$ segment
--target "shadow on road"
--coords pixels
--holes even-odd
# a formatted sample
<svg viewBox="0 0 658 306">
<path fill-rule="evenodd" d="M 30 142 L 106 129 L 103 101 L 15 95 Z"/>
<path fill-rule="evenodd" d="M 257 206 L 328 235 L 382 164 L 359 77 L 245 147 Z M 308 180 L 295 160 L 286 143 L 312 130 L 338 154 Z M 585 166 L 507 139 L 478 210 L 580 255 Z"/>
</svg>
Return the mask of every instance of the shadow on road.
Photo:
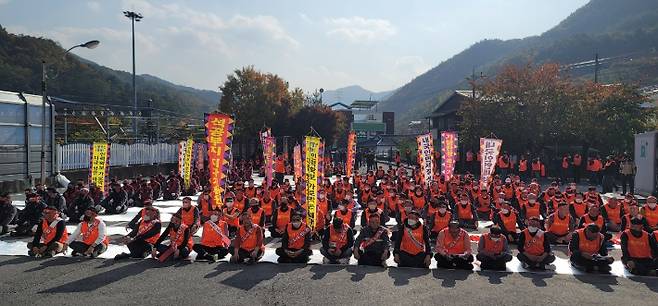
<svg viewBox="0 0 658 306">
<path fill-rule="evenodd" d="M 574 279 L 575 278 L 581 282 L 590 284 L 600 290 L 606 292 L 614 292 L 614 289 L 610 286 L 616 286 L 619 284 L 616 276 L 612 276 L 604 275 L 574 275 Z"/>
<path fill-rule="evenodd" d="M 414 268 L 398 268 L 394 269 L 388 269 L 388 273 L 390 277 L 394 279 L 394 286 L 403 286 L 409 284 L 409 280 L 413 278 L 421 277 L 430 273 L 430 269 Z"/>
<path fill-rule="evenodd" d="M 57 257 L 50 259 L 35 259 L 31 257 L 26 257 L 35 260 L 43 260 L 38 267 L 36 267 L 23 271 L 26 272 L 34 272 L 42 270 L 51 267 L 63 266 L 73 264 L 77 264 L 81 262 L 89 260 L 84 258 L 79 257 L 77 258 Z"/>
<path fill-rule="evenodd" d="M 350 279 L 354 282 L 358 282 L 364 279 L 367 274 L 372 273 L 379 273 L 384 272 L 388 269 L 382 268 L 384 267 L 370 266 L 348 266 L 346 270 L 351 273 L 352 273 L 352 275 Z"/>
<path fill-rule="evenodd" d="M 628 279 L 638 283 L 641 283 L 645 285 L 650 290 L 658 293 L 658 279 L 655 277 L 632 276 L 631 276 Z"/>
<path fill-rule="evenodd" d="M 0 267 L 4 266 L 13 265 L 17 265 L 33 261 L 36 259 L 31 257 L 25 256 L 21 256 L 9 260 L 1 261 L 0 263 Z"/>
<path fill-rule="evenodd" d="M 239 272 L 220 281 L 220 283 L 236 288 L 244 290 L 249 290 L 264 281 L 271 279 L 277 275 L 283 273 L 287 273 L 304 267 L 307 265 L 299 264 L 273 264 L 264 262 L 249 266 L 240 264 L 224 263 L 220 263 L 214 271 L 204 276 L 207 279 L 216 277 L 225 272 L 235 271 L 239 271 Z"/>
<path fill-rule="evenodd" d="M 524 277 L 531 279 L 531 280 L 535 286 L 540 287 L 546 287 L 547 285 L 545 279 L 548 279 L 553 277 L 554 273 L 550 272 L 520 272 L 519 274 Z"/>
<path fill-rule="evenodd" d="M 477 274 L 484 277 L 487 277 L 490 284 L 499 285 L 497 284 L 502 284 L 502 279 L 512 274 L 511 272 L 499 271 L 490 271 L 484 270 L 486 271 L 478 271 Z"/>
<path fill-rule="evenodd" d="M 41 293 L 61 293 L 84 292 L 94 291 L 104 286 L 121 280 L 128 277 L 140 274 L 149 269 L 159 267 L 163 267 L 163 265 L 156 261 L 152 260 L 139 260 L 132 263 L 101 273 L 49 289 L 38 292 Z"/>
<path fill-rule="evenodd" d="M 316 280 L 323 279 L 327 274 L 337 272 L 346 268 L 344 265 L 312 265 L 310 269 L 310 271 L 314 274 L 311 278 L 311 279 Z"/>
<path fill-rule="evenodd" d="M 463 281 L 467 279 L 469 275 L 473 273 L 473 271 L 457 270 L 433 269 L 433 276 L 437 279 L 441 279 L 443 280 L 441 284 L 442 287 L 450 288 L 455 287 L 457 281 Z M 449 271 L 451 273 L 446 273 Z"/>
</svg>

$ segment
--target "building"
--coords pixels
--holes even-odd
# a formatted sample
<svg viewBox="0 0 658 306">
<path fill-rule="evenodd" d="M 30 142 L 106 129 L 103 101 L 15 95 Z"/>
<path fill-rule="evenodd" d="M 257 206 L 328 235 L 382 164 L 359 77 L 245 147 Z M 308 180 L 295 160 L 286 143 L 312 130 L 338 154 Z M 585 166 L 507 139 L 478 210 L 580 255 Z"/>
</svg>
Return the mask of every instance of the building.
<svg viewBox="0 0 658 306">
<path fill-rule="evenodd" d="M 432 132 L 436 137 L 442 131 L 453 131 L 457 129 L 460 119 L 457 113 L 462 103 L 473 98 L 473 92 L 469 90 L 456 90 L 447 98 L 438 104 L 433 112 L 427 117 L 431 122 L 431 128 Z"/>
<path fill-rule="evenodd" d="M 355 100 L 350 106 L 353 117 L 353 121 L 351 124 L 351 129 L 355 131 L 358 138 L 365 139 L 371 139 L 381 135 L 394 135 L 394 112 L 381 112 L 377 110 L 378 101 L 362 100 Z"/>
</svg>

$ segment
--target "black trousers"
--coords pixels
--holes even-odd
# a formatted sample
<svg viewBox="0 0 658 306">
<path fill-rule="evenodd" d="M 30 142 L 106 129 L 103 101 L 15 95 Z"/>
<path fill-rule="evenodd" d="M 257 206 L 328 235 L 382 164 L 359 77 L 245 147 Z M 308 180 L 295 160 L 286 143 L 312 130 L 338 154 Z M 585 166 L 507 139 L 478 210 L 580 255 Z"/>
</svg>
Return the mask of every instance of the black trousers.
<svg viewBox="0 0 658 306">
<path fill-rule="evenodd" d="M 72 254 L 79 253 L 77 254 L 82 254 L 91 246 L 88 244 L 84 243 L 80 241 L 74 241 L 69 244 L 69 248 L 73 249 L 72 250 Z M 106 251 L 107 250 L 107 246 L 106 246 L 102 243 L 101 243 L 94 247 L 93 254 L 94 257 L 99 255 Z"/>
<path fill-rule="evenodd" d="M 283 184 L 284 182 L 284 176 L 285 174 L 283 173 L 275 172 L 275 179 L 279 184 Z"/>
<path fill-rule="evenodd" d="M 48 244 L 47 243 L 45 253 L 51 253 L 55 254 L 59 253 L 63 251 L 63 244 L 62 244 L 58 242 L 52 242 Z M 33 256 L 37 255 L 32 252 L 32 248 L 35 247 L 39 248 L 44 246 L 44 244 L 40 243 L 33 244 L 32 242 L 28 242 L 27 246 L 28 250 L 28 254 L 29 256 Z"/>
<path fill-rule="evenodd" d="M 136 240 L 127 244 L 127 246 L 130 252 L 130 257 L 135 258 L 143 258 L 147 257 L 151 253 L 153 249 L 153 245 L 143 240 Z"/>
<path fill-rule="evenodd" d="M 241 248 L 238 250 L 238 254 L 240 261 L 238 262 L 243 263 L 244 263 L 244 261 L 251 258 L 251 251 L 249 251 Z M 262 257 L 264 253 L 264 251 L 260 251 L 260 249 L 257 255 L 256 260 L 256 261 L 260 260 Z M 230 253 L 231 254 L 234 256 L 234 248 L 231 248 Z"/>
<path fill-rule="evenodd" d="M 412 255 L 401 250 L 398 254 L 399 260 L 398 267 L 406 267 L 423 268 L 427 268 L 429 267 L 425 265 L 424 261 L 427 254 L 424 252 L 414 255 Z"/>
<path fill-rule="evenodd" d="M 348 247 L 345 251 L 344 250 L 340 256 L 336 256 L 331 254 L 326 250 L 323 248 L 321 248 L 320 251 L 321 254 L 330 261 L 331 264 L 339 264 L 338 260 L 346 258 L 350 258 L 352 255 L 352 249 Z"/>
<path fill-rule="evenodd" d="M 382 256 L 383 252 L 376 252 L 368 251 L 362 252 L 364 251 L 359 250 L 359 256 L 358 263 L 359 265 L 378 266 L 382 266 L 386 259 L 382 260 Z M 389 256 L 386 258 L 390 257 L 390 251 L 388 254 Z"/>
<path fill-rule="evenodd" d="M 458 257 L 451 257 L 442 255 L 437 253 L 434 257 L 437 262 L 437 267 L 451 269 L 455 268 L 457 269 L 472 270 L 473 268 L 472 262 L 474 261 L 473 256 L 469 254 L 466 258 Z"/>
<path fill-rule="evenodd" d="M 186 245 L 184 246 L 180 246 L 178 247 L 179 253 L 179 257 L 174 259 L 183 259 L 188 257 L 191 251 Z M 159 244 L 155 246 L 158 252 L 158 257 L 159 257 L 170 247 L 167 245 Z M 172 257 L 173 259 L 173 255 L 172 253 Z"/>
<path fill-rule="evenodd" d="M 647 275 L 651 270 L 655 270 L 658 268 L 658 264 L 655 259 L 636 258 L 632 258 L 630 259 L 624 259 L 622 260 L 625 265 L 626 265 L 628 261 L 632 261 L 635 263 L 635 267 L 632 270 L 628 271 L 636 275 Z"/>
<path fill-rule="evenodd" d="M 634 175 L 621 175 L 622 189 L 622 194 L 626 194 L 628 190 L 629 192 L 634 193 Z"/>
<path fill-rule="evenodd" d="M 125 204 L 121 204 L 117 205 L 113 202 L 110 202 L 110 198 L 106 198 L 106 199 L 102 201 L 100 205 L 105 209 L 105 214 L 119 214 L 123 213 L 128 210 L 128 206 Z"/>
<path fill-rule="evenodd" d="M 503 254 L 499 256 L 495 257 L 491 257 L 480 254 L 476 255 L 477 260 L 481 262 L 480 267 L 485 270 L 506 270 L 506 263 L 512 260 L 512 254 Z"/>
<path fill-rule="evenodd" d="M 279 257 L 277 261 L 280 263 L 306 263 L 309 261 L 310 257 L 312 254 L 312 250 L 308 249 L 304 249 L 299 256 L 295 257 L 291 257 L 284 251 L 286 250 L 281 247 L 280 247 L 276 249 L 276 253 Z M 291 249 L 289 250 L 298 251 L 295 249 Z"/>
<path fill-rule="evenodd" d="M 570 257 L 570 261 L 573 266 L 578 269 L 587 271 L 591 271 L 594 267 L 598 267 L 600 271 L 601 270 L 605 270 L 609 272 L 611 263 L 606 260 L 596 259 L 587 259 L 579 255 L 573 254 Z"/>
<path fill-rule="evenodd" d="M 200 244 L 194 244 L 193 249 L 198 255 L 197 258 L 211 259 L 209 257 L 213 255 L 218 255 L 218 259 L 219 257 L 221 259 L 226 257 L 226 256 L 229 252 L 228 248 L 222 247 L 213 247 L 207 246 Z"/>
<path fill-rule="evenodd" d="M 530 266 L 542 265 L 546 265 L 551 263 L 555 261 L 555 256 L 552 254 L 550 254 L 544 258 L 545 259 L 540 262 L 534 262 L 529 259 L 525 254 L 521 253 L 517 254 L 517 259 L 521 262 L 526 264 Z"/>
</svg>

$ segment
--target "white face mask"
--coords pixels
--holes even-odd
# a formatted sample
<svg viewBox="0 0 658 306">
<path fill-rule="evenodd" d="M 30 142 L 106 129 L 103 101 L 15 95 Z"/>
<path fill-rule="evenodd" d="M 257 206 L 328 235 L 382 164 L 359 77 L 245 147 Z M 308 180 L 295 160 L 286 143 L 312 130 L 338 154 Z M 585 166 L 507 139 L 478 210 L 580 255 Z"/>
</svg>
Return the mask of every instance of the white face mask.
<svg viewBox="0 0 658 306">
<path fill-rule="evenodd" d="M 151 219 L 151 217 L 147 215 L 146 214 L 143 218 L 144 221 L 150 221 Z"/>
<path fill-rule="evenodd" d="M 407 221 L 410 226 L 414 226 L 419 222 L 416 220 L 408 219 Z"/>
<path fill-rule="evenodd" d="M 371 206 L 368 206 L 370 210 L 374 210 L 377 209 L 377 206 L 375 205 Z"/>
<path fill-rule="evenodd" d="M 230 208 L 233 206 L 233 202 L 227 202 L 226 205 L 229 209 Z"/>
<path fill-rule="evenodd" d="M 584 201 L 581 199 L 575 199 L 575 202 L 577 203 L 581 203 Z"/>
<path fill-rule="evenodd" d="M 343 205 L 338 205 L 338 210 L 344 210 L 345 208 L 345 206 Z"/>
<path fill-rule="evenodd" d="M 444 214 L 446 213 L 446 209 L 444 208 L 439 208 L 438 211 L 439 213 Z"/>
<path fill-rule="evenodd" d="M 301 226 L 301 222 L 292 222 L 293 227 L 297 228 Z"/>
<path fill-rule="evenodd" d="M 211 215 L 210 218 L 211 221 L 213 222 L 217 222 L 219 220 L 219 216 L 215 215 Z"/>
<path fill-rule="evenodd" d="M 500 237 L 490 237 L 491 240 L 496 242 L 500 240 Z"/>
<path fill-rule="evenodd" d="M 463 200 L 460 201 L 461 205 L 466 205 L 468 202 L 469 201 Z"/>
<path fill-rule="evenodd" d="M 531 204 L 535 204 L 536 202 L 536 200 L 532 199 L 531 199 L 527 201 Z"/>
<path fill-rule="evenodd" d="M 501 211 L 504 215 L 505 214 L 509 213 L 509 210 L 507 209 L 501 209 Z"/>
<path fill-rule="evenodd" d="M 536 233 L 538 230 L 538 228 L 533 226 L 528 226 L 528 231 L 532 233 Z"/>
<path fill-rule="evenodd" d="M 324 199 L 325 195 L 324 197 L 324 194 L 319 194 L 318 197 L 320 199 Z"/>
<path fill-rule="evenodd" d="M 411 211 L 411 207 L 405 207 L 404 209 L 406 213 L 407 211 L 407 213 Z"/>
</svg>

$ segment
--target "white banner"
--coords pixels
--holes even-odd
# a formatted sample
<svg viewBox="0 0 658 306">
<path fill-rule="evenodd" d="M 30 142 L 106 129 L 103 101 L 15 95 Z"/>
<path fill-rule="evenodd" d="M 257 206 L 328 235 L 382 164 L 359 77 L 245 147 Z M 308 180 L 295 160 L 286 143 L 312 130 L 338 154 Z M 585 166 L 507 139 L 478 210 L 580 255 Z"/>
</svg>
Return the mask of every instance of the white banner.
<svg viewBox="0 0 658 306">
<path fill-rule="evenodd" d="M 422 178 L 425 183 L 426 187 L 428 187 L 433 179 L 434 171 L 434 164 L 433 160 L 434 156 L 434 152 L 433 141 L 431 133 L 426 134 L 417 136 L 418 154 L 418 162 L 420 166 Z"/>
<path fill-rule="evenodd" d="M 498 139 L 480 138 L 480 150 L 482 155 L 481 162 L 481 171 L 480 184 L 481 190 L 487 190 L 489 184 L 494 173 L 495 168 L 498 156 L 500 152 L 502 144 L 502 140 Z"/>
</svg>

